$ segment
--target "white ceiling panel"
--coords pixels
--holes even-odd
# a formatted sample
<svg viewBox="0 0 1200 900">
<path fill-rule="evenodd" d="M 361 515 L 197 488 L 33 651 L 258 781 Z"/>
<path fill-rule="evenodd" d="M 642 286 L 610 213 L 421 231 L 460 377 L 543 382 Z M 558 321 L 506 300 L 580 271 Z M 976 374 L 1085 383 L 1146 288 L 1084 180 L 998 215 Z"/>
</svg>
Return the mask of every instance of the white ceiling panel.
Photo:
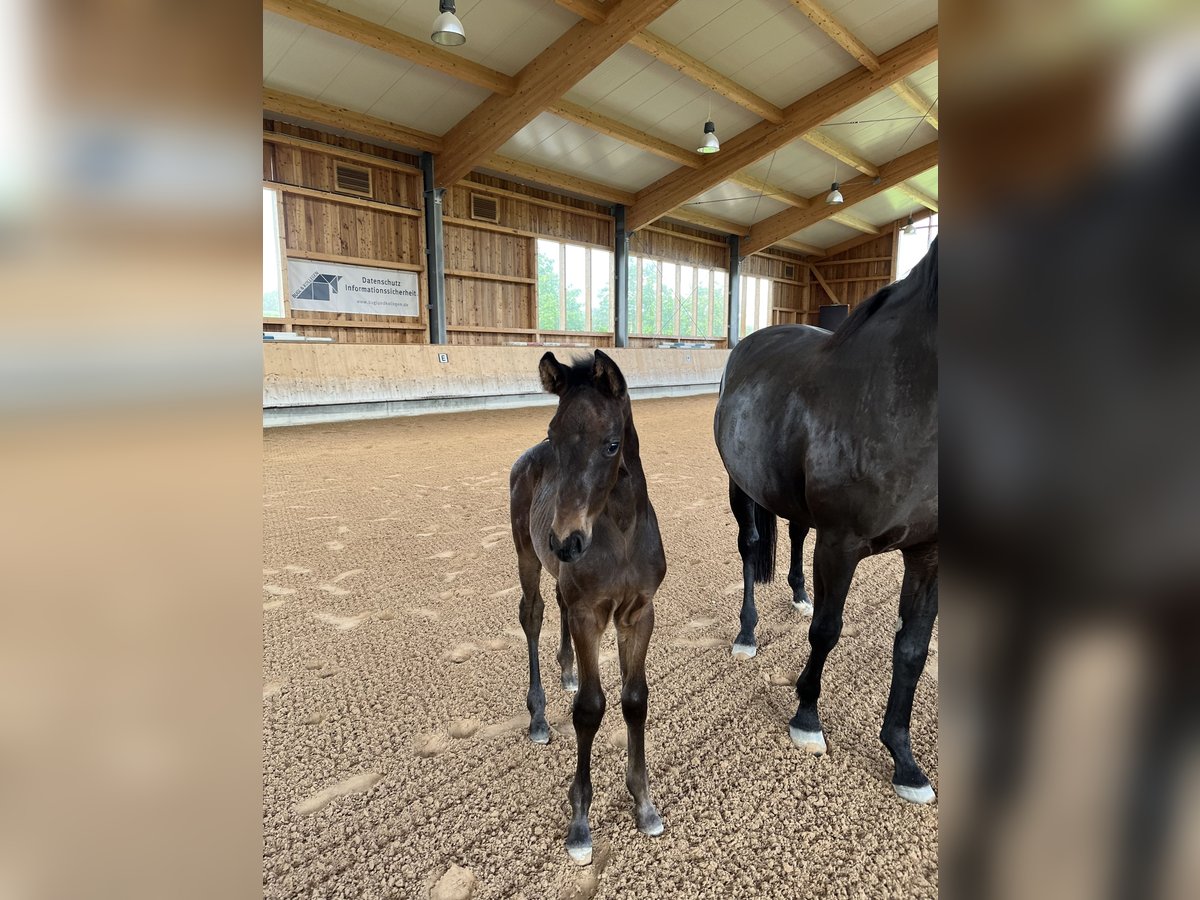
<svg viewBox="0 0 1200 900">
<path fill-rule="evenodd" d="M 270 73 L 305 30 L 306 26 L 285 17 L 263 12 L 263 73 L 264 77 Z"/>
<path fill-rule="evenodd" d="M 363 48 L 359 44 L 313 28 L 306 27 L 270 70 L 264 73 L 264 79 L 274 87 L 316 99 L 341 71 Z M 409 65 L 398 60 L 398 64 L 404 66 Z"/>
<path fill-rule="evenodd" d="M 938 182 L 939 170 L 935 167 L 934 169 L 916 176 L 907 182 L 935 199 L 939 198 L 939 189 Z"/>
<path fill-rule="evenodd" d="M 822 191 L 827 191 L 834 178 L 835 160 L 821 151 L 802 141 L 798 141 L 784 147 L 747 168 L 747 172 L 769 183 L 805 197 L 810 197 Z M 844 164 L 838 163 L 837 170 L 839 179 L 847 180 L 856 173 Z"/>
<path fill-rule="evenodd" d="M 786 209 L 788 205 L 767 195 L 760 197 L 758 192 L 746 186 L 732 182 L 725 182 L 695 198 L 686 205 L 688 209 L 747 225 L 756 223 Z"/>
<path fill-rule="evenodd" d="M 862 236 L 861 232 L 836 222 L 826 219 L 791 235 L 792 239 L 819 247 L 830 247 L 856 236 Z"/>
<path fill-rule="evenodd" d="M 438 135 L 443 134 L 489 96 L 489 91 L 461 82 L 420 66 L 413 66 L 404 76 L 394 83 L 382 97 L 365 111 L 369 114 Z"/>
<path fill-rule="evenodd" d="M 925 209 L 898 189 L 891 189 L 854 205 L 851 209 L 852 214 L 872 224 L 882 227 L 904 216 Z"/>
<path fill-rule="evenodd" d="M 468 36 L 467 44 L 449 51 L 508 74 L 514 74 L 577 22 L 578 18 L 551 0 L 457 0 L 457 13 Z M 428 39 L 437 11 L 436 0 L 335 0 L 326 4 L 419 39 Z"/>
</svg>

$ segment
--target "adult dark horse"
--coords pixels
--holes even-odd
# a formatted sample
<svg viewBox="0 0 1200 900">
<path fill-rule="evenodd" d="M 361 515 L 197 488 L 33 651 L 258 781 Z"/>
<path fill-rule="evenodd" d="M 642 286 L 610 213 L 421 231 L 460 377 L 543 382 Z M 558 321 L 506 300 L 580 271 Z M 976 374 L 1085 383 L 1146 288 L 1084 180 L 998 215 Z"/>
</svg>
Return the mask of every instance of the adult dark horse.
<svg viewBox="0 0 1200 900">
<path fill-rule="evenodd" d="M 527 705 L 530 713 L 530 737 L 536 744 L 550 741 L 537 652 L 544 607 L 539 584 L 543 566 L 557 581 L 556 591 L 562 624 L 559 659 L 564 689 L 575 689 L 571 641 L 579 668 L 578 688 L 572 709 L 577 741 L 577 768 L 569 793 L 572 815 L 565 846 L 575 863 L 589 864 L 592 852 L 588 815 L 592 797 L 590 764 L 592 746 L 606 706 L 599 674 L 598 643 L 611 618 L 615 624 L 622 681 L 621 703 L 628 734 L 627 786 L 634 799 L 637 828 L 651 837 L 663 833 L 663 823 L 651 798 L 645 758 L 644 735 L 648 695 L 644 662 L 654 623 L 653 597 L 667 570 L 657 520 L 648 496 L 625 379 L 613 360 L 597 349 L 594 356 L 566 366 L 546 352 L 538 367 L 544 389 L 560 398 L 546 440 L 524 453 L 513 466 L 510 479 L 511 518 L 522 590 L 520 620 L 528 642 L 530 677 Z"/>
<path fill-rule="evenodd" d="M 919 804 L 932 801 L 935 792 L 911 752 L 909 729 L 915 686 L 923 670 L 937 609 L 938 587 L 937 329 L 938 255 L 937 241 L 905 280 L 884 288 L 861 305 L 835 333 L 805 326 L 775 326 L 750 334 L 729 356 L 715 418 L 716 443 L 730 478 L 730 504 L 739 526 L 739 548 L 743 561 L 745 592 L 738 645 L 754 647 L 753 583 L 770 581 L 774 569 L 776 515 L 791 522 L 794 573 L 799 570 L 799 548 L 809 527 L 817 530 L 814 558 L 814 611 L 809 633 L 811 654 L 795 686 L 800 705 L 790 724 L 791 739 L 805 751 L 820 755 L 827 749 L 817 710 L 823 667 L 840 634 L 846 597 L 858 562 L 869 555 L 900 549 L 905 568 L 893 654 L 893 678 L 880 738 L 895 760 L 893 784 L 900 797 Z"/>
</svg>

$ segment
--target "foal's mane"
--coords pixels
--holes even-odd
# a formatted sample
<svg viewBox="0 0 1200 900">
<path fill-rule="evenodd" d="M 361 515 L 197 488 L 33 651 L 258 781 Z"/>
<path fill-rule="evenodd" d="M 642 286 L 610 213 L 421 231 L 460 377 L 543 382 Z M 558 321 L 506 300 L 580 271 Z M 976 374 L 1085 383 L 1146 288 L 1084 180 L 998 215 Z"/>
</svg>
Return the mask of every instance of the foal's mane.
<svg viewBox="0 0 1200 900">
<path fill-rule="evenodd" d="M 906 303 L 923 304 L 926 310 L 936 314 L 938 306 L 938 238 L 935 237 L 927 253 L 903 280 L 886 286 L 857 307 L 833 334 L 826 346 L 832 348 L 844 343 L 864 326 L 866 322 L 882 309 Z"/>
</svg>

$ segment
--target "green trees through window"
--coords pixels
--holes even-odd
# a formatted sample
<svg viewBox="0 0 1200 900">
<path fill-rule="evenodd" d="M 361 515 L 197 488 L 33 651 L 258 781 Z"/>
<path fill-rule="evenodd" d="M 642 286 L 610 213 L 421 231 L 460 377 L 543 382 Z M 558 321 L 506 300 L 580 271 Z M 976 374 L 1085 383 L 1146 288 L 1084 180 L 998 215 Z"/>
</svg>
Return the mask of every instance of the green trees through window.
<svg viewBox="0 0 1200 900">
<path fill-rule="evenodd" d="M 613 332 L 612 282 L 613 260 L 611 251 L 600 248 L 540 239 L 537 243 L 537 327 L 543 331 Z"/>
<path fill-rule="evenodd" d="M 726 271 L 670 262 L 631 255 L 629 259 L 628 311 L 631 334 L 669 338 L 721 338 L 725 336 Z"/>
</svg>

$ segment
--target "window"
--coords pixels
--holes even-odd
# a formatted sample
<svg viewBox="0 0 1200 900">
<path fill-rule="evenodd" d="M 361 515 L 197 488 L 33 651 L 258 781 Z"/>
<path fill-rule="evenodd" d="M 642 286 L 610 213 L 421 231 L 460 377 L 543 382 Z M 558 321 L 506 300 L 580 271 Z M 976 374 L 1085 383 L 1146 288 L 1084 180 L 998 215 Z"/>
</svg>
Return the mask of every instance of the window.
<svg viewBox="0 0 1200 900">
<path fill-rule="evenodd" d="M 282 261 L 280 257 L 281 248 L 277 210 L 277 196 L 274 190 L 263 189 L 263 316 L 276 318 L 284 316 L 282 292 Z"/>
<path fill-rule="evenodd" d="M 654 259 L 630 254 L 629 259 L 628 316 L 630 334 L 634 335 L 676 338 L 721 338 L 725 336 L 725 283 L 728 277 L 726 271 Z"/>
<path fill-rule="evenodd" d="M 926 254 L 938 232 L 938 215 L 935 213 L 922 220 L 913 222 L 915 233 L 910 235 L 901 230 L 898 236 L 897 253 L 897 280 L 904 279 Z"/>
<path fill-rule="evenodd" d="M 771 291 L 771 281 L 767 278 L 743 275 L 740 279 L 740 290 L 742 303 L 740 327 L 740 335 L 744 336 L 763 327 L 770 325 L 772 316 Z"/>
<path fill-rule="evenodd" d="M 613 332 L 612 297 L 613 254 L 605 249 L 549 240 L 539 239 L 537 243 L 537 328 L 544 331 Z"/>
</svg>

